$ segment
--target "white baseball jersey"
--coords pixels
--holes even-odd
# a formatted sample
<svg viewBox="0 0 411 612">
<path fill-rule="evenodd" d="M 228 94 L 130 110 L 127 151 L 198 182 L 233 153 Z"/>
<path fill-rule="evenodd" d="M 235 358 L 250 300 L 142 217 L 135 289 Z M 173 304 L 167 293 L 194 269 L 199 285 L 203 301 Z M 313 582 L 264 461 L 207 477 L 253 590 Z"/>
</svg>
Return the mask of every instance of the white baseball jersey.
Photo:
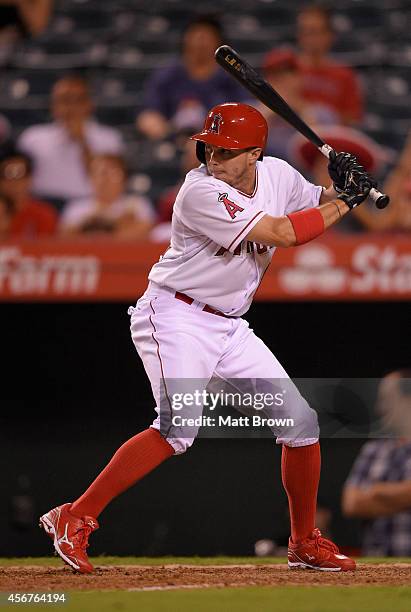
<svg viewBox="0 0 411 612">
<path fill-rule="evenodd" d="M 205 164 L 189 172 L 177 196 L 173 211 L 171 245 L 149 274 L 149 280 L 157 284 L 181 292 L 230 316 L 240 316 L 248 310 L 257 289 L 276 249 L 243 240 L 265 214 L 278 217 L 303 209 L 318 206 L 322 187 L 311 184 L 296 170 L 283 160 L 267 156 L 262 161 L 258 161 L 256 167 L 256 183 L 254 193 L 250 196 L 209 175 Z"/>
</svg>

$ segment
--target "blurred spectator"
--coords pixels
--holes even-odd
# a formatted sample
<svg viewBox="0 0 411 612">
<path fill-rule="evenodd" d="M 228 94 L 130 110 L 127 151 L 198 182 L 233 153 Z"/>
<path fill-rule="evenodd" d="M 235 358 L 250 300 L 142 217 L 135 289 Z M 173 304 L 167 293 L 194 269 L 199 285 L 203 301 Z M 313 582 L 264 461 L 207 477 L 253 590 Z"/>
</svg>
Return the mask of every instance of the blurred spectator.
<svg viewBox="0 0 411 612">
<path fill-rule="evenodd" d="M 338 152 L 345 151 L 352 153 L 356 156 L 360 164 L 373 176 L 378 179 L 384 165 L 387 160 L 387 152 L 369 137 L 352 128 L 337 126 L 317 130 L 321 138 Z M 336 226 L 335 231 L 358 231 L 365 229 L 372 231 L 380 231 L 392 229 L 396 216 L 394 208 L 391 204 L 384 210 L 379 210 L 369 201 L 361 206 L 357 207 Z M 317 185 L 329 186 L 330 180 L 327 169 L 328 161 L 315 146 L 300 135 L 296 135 L 290 145 L 290 149 L 297 167 Z"/>
<path fill-rule="evenodd" d="M 404 147 L 397 164 L 388 176 L 384 185 L 384 192 L 388 193 L 391 198 L 391 202 L 388 208 L 396 215 L 392 222 L 393 229 L 411 231 L 411 133 L 410 131 Z"/>
<path fill-rule="evenodd" d="M 223 35 L 219 22 L 213 17 L 203 16 L 197 18 L 190 23 L 183 34 L 181 45 L 181 56 L 178 62 L 154 72 L 146 86 L 144 109 L 137 118 L 137 128 L 150 139 L 162 139 L 172 131 L 187 128 L 194 130 L 201 127 L 208 109 L 217 104 L 228 101 L 237 101 L 245 98 L 244 89 L 215 63 L 214 52 L 222 43 Z"/>
<path fill-rule="evenodd" d="M 196 155 L 196 142 L 187 137 L 182 146 L 182 152 L 180 162 L 180 177 L 177 183 L 173 186 L 166 189 L 160 196 L 157 204 L 158 218 L 158 222 L 170 222 L 172 217 L 173 205 L 177 194 L 184 181 L 186 174 L 191 170 L 199 166 L 200 163 Z"/>
<path fill-rule="evenodd" d="M 333 537 L 331 529 L 331 525 L 333 516 L 332 511 L 328 504 L 319 499 L 317 505 L 315 524 L 318 529 L 320 529 L 322 536 L 329 539 Z"/>
<path fill-rule="evenodd" d="M 93 195 L 87 198 L 72 201 L 66 205 L 61 218 L 61 231 L 70 234 L 110 234 L 120 238 L 129 239 L 142 239 L 146 237 L 154 222 L 154 213 L 148 200 L 143 197 L 126 193 L 127 172 L 123 158 L 115 155 L 104 154 L 95 156 L 90 162 L 90 176 L 93 187 Z"/>
<path fill-rule="evenodd" d="M 273 87 L 303 119 L 312 127 L 324 125 L 336 125 L 339 120 L 339 115 L 333 109 L 319 102 L 307 102 L 302 96 L 302 76 L 298 69 L 297 59 L 293 51 L 286 49 L 280 49 L 269 52 L 264 59 L 263 70 L 266 78 Z M 262 104 L 260 110 L 266 118 L 270 129 L 267 148 L 267 154 L 281 158 L 291 163 L 295 161 L 290 154 L 289 148 L 290 142 L 295 136 L 295 129 Z"/>
<path fill-rule="evenodd" d="M 0 65 L 7 65 L 12 58 L 18 43 L 23 39 L 37 36 L 42 34 L 49 22 L 53 3 L 52 0 L 0 0 Z"/>
<path fill-rule="evenodd" d="M 357 79 L 354 72 L 351 68 L 341 65 L 332 60 L 329 56 L 334 40 L 334 35 L 330 13 L 323 7 L 312 5 L 301 10 L 297 17 L 297 39 L 299 50 L 298 59 L 301 73 L 303 77 L 303 93 L 306 100 L 312 102 L 319 102 L 325 104 L 339 114 L 340 122 L 350 125 L 361 121 L 363 103 L 362 96 Z"/>
<path fill-rule="evenodd" d="M 11 134 L 11 126 L 8 120 L 4 115 L 0 114 L 0 144 L 2 147 L 5 146 L 5 143 L 10 142 Z"/>
<path fill-rule="evenodd" d="M 150 235 L 150 239 L 156 242 L 166 242 L 170 240 L 171 236 L 171 222 L 173 210 L 173 206 L 178 192 L 184 181 L 186 174 L 191 170 L 199 166 L 200 163 L 196 155 L 196 143 L 188 137 L 193 133 L 189 131 L 180 134 L 179 139 L 181 140 L 180 177 L 176 184 L 164 190 L 160 196 L 157 203 L 158 223 L 153 229 Z"/>
<path fill-rule="evenodd" d="M 2 193 L 0 193 L 0 242 L 7 239 L 10 235 L 10 231 L 14 208 L 13 201 L 9 197 Z"/>
<path fill-rule="evenodd" d="M 32 160 L 26 155 L 16 150 L 10 151 L 0 158 L 0 190 L 13 202 L 13 211 L 9 231 L 10 237 L 29 238 L 54 235 L 57 224 L 57 214 L 51 204 L 34 199 L 31 195 L 32 171 Z"/>
<path fill-rule="evenodd" d="M 347 517 L 359 517 L 365 520 L 362 531 L 363 541 L 363 554 L 370 556 L 411 556 L 411 370 L 402 370 L 391 373 L 381 380 L 378 394 L 377 409 L 383 421 L 385 439 L 379 439 L 367 442 L 362 448 L 358 457 L 345 484 L 342 500 L 343 511 Z"/>
<path fill-rule="evenodd" d="M 13 43 L 21 37 L 37 36 L 43 32 L 47 26 L 49 22 L 53 4 L 53 0 L 0 0 L 0 45 Z"/>
<path fill-rule="evenodd" d="M 92 118 L 93 106 L 87 81 L 78 76 L 66 76 L 56 82 L 52 89 L 51 102 L 51 109 L 54 120 L 52 123 L 30 127 L 23 132 L 19 140 L 19 147 L 32 157 L 34 162 L 33 190 L 37 194 L 54 202 L 58 205 L 68 199 L 88 197 L 91 193 L 91 186 L 88 174 L 90 157 L 94 154 L 103 153 L 122 153 L 123 145 L 120 133 L 115 129 L 100 124 Z"/>
</svg>

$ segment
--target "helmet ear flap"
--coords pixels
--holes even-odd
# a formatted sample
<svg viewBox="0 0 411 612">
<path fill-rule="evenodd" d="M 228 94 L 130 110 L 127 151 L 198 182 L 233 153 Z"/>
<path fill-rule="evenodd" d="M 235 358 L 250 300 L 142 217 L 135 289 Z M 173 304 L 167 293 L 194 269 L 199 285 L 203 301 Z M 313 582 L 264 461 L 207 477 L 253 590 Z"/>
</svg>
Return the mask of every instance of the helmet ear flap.
<svg viewBox="0 0 411 612">
<path fill-rule="evenodd" d="M 196 155 L 198 159 L 201 163 L 206 164 L 205 149 L 205 143 L 201 141 L 196 141 Z"/>
</svg>

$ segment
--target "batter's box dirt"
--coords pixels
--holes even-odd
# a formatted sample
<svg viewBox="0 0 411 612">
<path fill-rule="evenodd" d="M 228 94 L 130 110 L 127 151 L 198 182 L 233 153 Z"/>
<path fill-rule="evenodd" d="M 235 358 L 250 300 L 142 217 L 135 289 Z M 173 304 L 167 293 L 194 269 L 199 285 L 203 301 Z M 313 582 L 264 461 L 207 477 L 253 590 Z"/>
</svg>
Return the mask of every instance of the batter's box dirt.
<svg viewBox="0 0 411 612">
<path fill-rule="evenodd" d="M 90 575 L 75 574 L 68 567 L 12 566 L 0 567 L 0 591 L 56 591 L 79 590 L 155 590 L 179 588 L 234 587 L 236 586 L 317 585 L 351 586 L 364 585 L 410 586 L 411 581 L 411 564 L 398 563 L 389 565 L 385 564 L 360 564 L 356 572 L 340 572 L 336 573 L 305 570 L 289 570 L 286 565 L 249 565 L 203 566 L 181 565 L 147 566 L 124 565 L 112 566 L 97 566 L 94 574 Z"/>
</svg>

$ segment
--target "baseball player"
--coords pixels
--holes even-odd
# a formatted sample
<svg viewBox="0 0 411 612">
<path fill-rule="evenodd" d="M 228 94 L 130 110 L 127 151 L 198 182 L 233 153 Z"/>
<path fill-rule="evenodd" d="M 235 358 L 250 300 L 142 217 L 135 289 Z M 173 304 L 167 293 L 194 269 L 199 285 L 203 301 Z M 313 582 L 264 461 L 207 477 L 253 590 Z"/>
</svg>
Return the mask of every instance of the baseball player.
<svg viewBox="0 0 411 612">
<path fill-rule="evenodd" d="M 282 447 L 282 480 L 288 497 L 291 522 L 288 562 L 290 568 L 309 568 L 326 571 L 355 570 L 355 561 L 339 553 L 337 545 L 322 537 L 315 525 L 316 501 L 320 472 L 320 452 L 317 416 L 294 386 L 281 364 L 243 318 L 277 247 L 295 247 L 314 239 L 364 201 L 374 183 L 349 153 L 332 154 L 329 169 L 333 184 L 327 189 L 311 184 L 283 160 L 263 156 L 267 138 L 267 122 L 254 107 L 238 103 L 225 103 L 212 108 L 206 118 L 203 131 L 193 136 L 201 165 L 188 173 L 175 201 L 170 246 L 162 258 L 150 271 L 148 288 L 134 308 L 130 308 L 132 338 L 150 380 L 156 404 L 157 417 L 149 428 L 125 442 L 90 486 L 77 500 L 54 508 L 40 518 L 40 524 L 53 540 L 55 550 L 66 563 L 79 572 L 87 573 L 93 570 L 86 553 L 89 535 L 98 528 L 97 518 L 111 500 L 130 487 L 172 455 L 184 453 L 194 441 L 196 429 L 188 431 L 173 425 L 173 392 L 178 381 L 187 381 L 188 388 L 195 381 L 209 381 L 215 376 L 222 380 L 287 380 L 293 392 L 291 405 L 287 408 L 293 416 L 294 426 L 272 427 L 273 435 Z M 191 416 L 201 415 L 202 406 L 191 406 Z"/>
</svg>

